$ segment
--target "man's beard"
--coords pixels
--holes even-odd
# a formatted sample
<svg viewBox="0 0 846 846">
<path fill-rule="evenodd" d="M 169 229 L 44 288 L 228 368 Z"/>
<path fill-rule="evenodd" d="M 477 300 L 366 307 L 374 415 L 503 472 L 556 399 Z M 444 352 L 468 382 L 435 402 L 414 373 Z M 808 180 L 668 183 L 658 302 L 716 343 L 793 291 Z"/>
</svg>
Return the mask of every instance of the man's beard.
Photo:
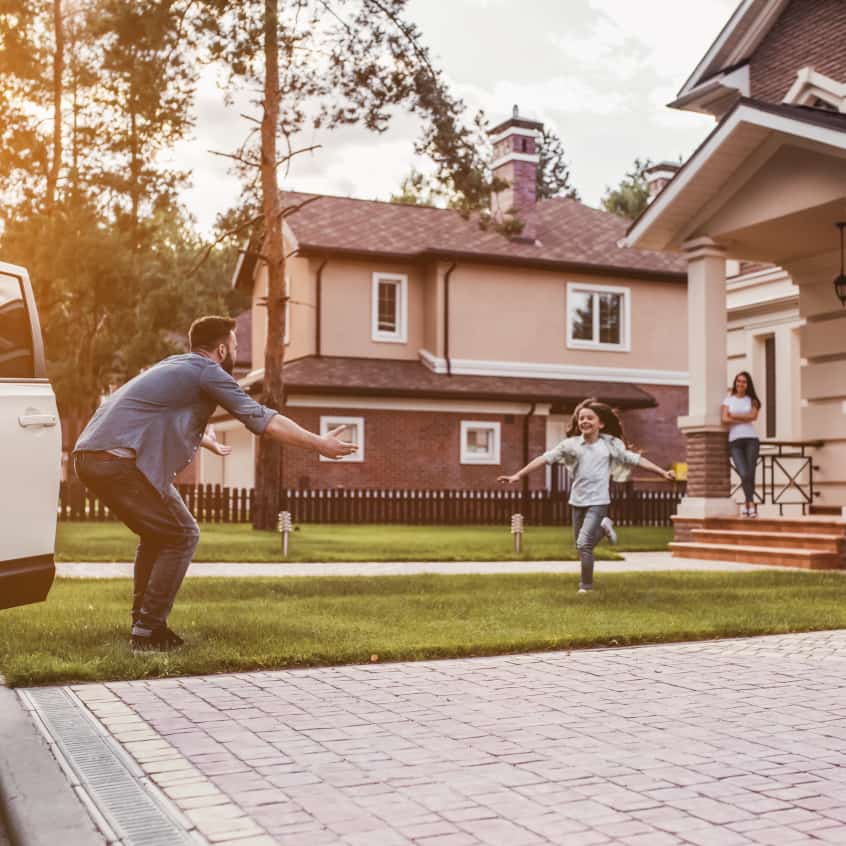
<svg viewBox="0 0 846 846">
<path fill-rule="evenodd" d="M 220 362 L 220 366 L 228 373 L 231 375 L 233 373 L 235 362 L 231 352 L 228 348 L 226 355 L 223 361 Z"/>
</svg>

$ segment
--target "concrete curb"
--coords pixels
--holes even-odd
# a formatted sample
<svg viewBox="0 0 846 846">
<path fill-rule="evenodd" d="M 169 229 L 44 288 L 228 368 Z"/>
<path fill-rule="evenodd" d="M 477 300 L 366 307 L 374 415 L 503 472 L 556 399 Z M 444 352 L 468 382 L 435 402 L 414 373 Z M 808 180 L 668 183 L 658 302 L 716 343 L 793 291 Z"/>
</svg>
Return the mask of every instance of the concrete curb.
<svg viewBox="0 0 846 846">
<path fill-rule="evenodd" d="M 76 792 L 16 694 L 0 682 L 0 805 L 12 846 L 53 846 L 64 843 L 74 846 L 103 846 L 107 842 L 98 831 Z"/>
</svg>

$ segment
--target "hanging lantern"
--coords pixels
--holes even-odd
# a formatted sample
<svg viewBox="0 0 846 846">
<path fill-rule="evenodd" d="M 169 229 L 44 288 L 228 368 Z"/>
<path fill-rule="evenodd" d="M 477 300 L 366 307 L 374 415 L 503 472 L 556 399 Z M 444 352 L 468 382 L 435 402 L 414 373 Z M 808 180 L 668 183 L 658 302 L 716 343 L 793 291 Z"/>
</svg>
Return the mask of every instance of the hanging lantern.
<svg viewBox="0 0 846 846">
<path fill-rule="evenodd" d="M 841 262 L 840 273 L 834 280 L 834 285 L 836 294 L 842 306 L 846 307 L 846 272 L 844 272 L 844 229 L 846 229 L 846 222 L 838 222 L 836 225 L 840 231 Z"/>
</svg>

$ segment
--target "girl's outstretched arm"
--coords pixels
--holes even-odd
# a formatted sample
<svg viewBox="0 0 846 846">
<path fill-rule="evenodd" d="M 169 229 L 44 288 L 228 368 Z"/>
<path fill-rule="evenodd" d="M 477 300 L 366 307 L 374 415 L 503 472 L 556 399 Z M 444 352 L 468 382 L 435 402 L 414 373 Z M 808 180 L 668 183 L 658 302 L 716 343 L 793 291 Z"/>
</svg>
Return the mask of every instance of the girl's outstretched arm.
<svg viewBox="0 0 846 846">
<path fill-rule="evenodd" d="M 644 456 L 641 456 L 639 466 L 643 468 L 659 475 L 668 480 L 675 480 L 676 476 L 674 470 L 665 470 L 649 460 Z"/>
<path fill-rule="evenodd" d="M 524 467 L 515 473 L 516 474 L 499 476 L 498 481 L 505 483 L 512 483 L 516 482 L 533 471 L 546 465 L 547 461 L 545 455 L 540 455 L 531 461 Z"/>
</svg>

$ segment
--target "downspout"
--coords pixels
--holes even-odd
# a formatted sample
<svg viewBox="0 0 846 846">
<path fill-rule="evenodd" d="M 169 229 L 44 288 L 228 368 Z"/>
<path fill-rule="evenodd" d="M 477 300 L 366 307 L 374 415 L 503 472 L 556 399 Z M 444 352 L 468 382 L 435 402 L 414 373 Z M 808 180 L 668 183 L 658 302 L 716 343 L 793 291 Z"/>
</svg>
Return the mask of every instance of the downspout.
<svg viewBox="0 0 846 846">
<path fill-rule="evenodd" d="M 528 464 L 530 460 L 529 451 L 530 439 L 529 435 L 530 419 L 535 413 L 537 404 L 536 402 L 532 402 L 524 418 L 523 437 L 523 462 L 524 466 Z M 529 488 L 529 481 L 528 476 L 524 476 L 522 480 L 522 491 L 524 515 L 528 508 Z"/>
<path fill-rule="evenodd" d="M 449 345 L 449 301 L 450 279 L 452 272 L 456 269 L 457 263 L 453 262 L 444 275 L 444 327 L 444 356 L 447 376 L 452 376 Z"/>
<path fill-rule="evenodd" d="M 316 309 L 315 318 L 316 322 L 315 327 L 315 353 L 316 357 L 322 357 L 322 336 L 321 332 L 322 326 L 322 273 L 328 261 L 328 257 L 323 259 L 317 270 L 316 277 Z"/>
</svg>

